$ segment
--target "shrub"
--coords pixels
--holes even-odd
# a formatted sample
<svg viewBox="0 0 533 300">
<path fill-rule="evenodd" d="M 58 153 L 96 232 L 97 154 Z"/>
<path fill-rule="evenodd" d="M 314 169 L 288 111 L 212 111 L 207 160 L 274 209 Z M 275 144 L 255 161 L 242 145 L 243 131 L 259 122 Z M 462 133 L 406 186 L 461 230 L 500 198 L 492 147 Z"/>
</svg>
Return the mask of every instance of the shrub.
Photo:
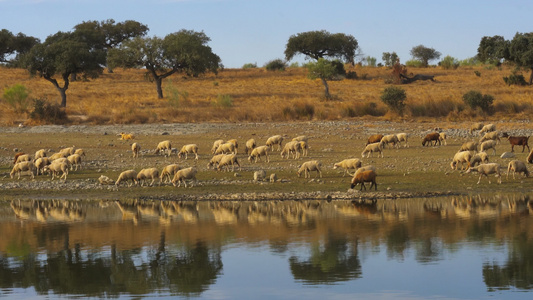
<svg viewBox="0 0 533 300">
<path fill-rule="evenodd" d="M 57 104 L 52 104 L 48 103 L 45 99 L 34 99 L 33 102 L 33 110 L 30 114 L 30 118 L 34 120 L 46 123 L 55 124 L 64 124 L 68 120 L 67 115 L 64 109 Z"/>
<path fill-rule="evenodd" d="M 383 90 L 381 97 L 382 102 L 386 104 L 389 108 L 400 115 L 403 115 L 403 113 L 405 106 L 406 95 L 405 91 L 401 88 L 395 87 L 388 87 Z"/>
<path fill-rule="evenodd" d="M 291 63 L 289 67 L 292 68 L 299 68 L 300 66 L 301 65 L 297 62 L 292 62 L 294 63 Z"/>
<path fill-rule="evenodd" d="M 345 78 L 348 79 L 358 79 L 358 76 L 356 72 L 354 71 L 348 71 L 346 74 Z"/>
<path fill-rule="evenodd" d="M 494 98 L 493 96 L 489 95 L 482 95 L 481 92 L 472 90 L 463 95 L 463 100 L 466 105 L 473 109 L 476 109 L 477 107 L 481 108 L 484 112 L 490 112 Z"/>
<path fill-rule="evenodd" d="M 408 67 L 421 68 L 424 66 L 422 61 L 417 60 L 410 60 L 406 61 L 405 65 Z"/>
<path fill-rule="evenodd" d="M 308 103 L 295 103 L 294 106 L 287 106 L 283 108 L 282 112 L 285 118 L 288 119 L 306 119 L 311 120 L 315 114 L 315 109 L 313 105 Z"/>
<path fill-rule="evenodd" d="M 10 87 L 4 89 L 3 98 L 9 106 L 11 106 L 16 113 L 24 113 L 28 112 L 29 100 L 28 98 L 29 92 L 24 85 L 20 84 L 16 84 Z"/>
<path fill-rule="evenodd" d="M 280 59 L 275 59 L 266 63 L 265 66 L 266 70 L 271 71 L 284 71 L 286 68 L 286 63 L 284 60 Z"/>
<path fill-rule="evenodd" d="M 168 96 L 167 95 L 169 105 L 175 108 L 179 107 L 181 103 L 188 101 L 188 96 L 189 96 L 187 91 L 181 92 L 170 83 L 168 84 L 167 84 L 165 89 Z"/>
<path fill-rule="evenodd" d="M 220 94 L 216 96 L 218 97 L 217 98 L 214 104 L 215 104 L 215 106 L 221 107 L 228 108 L 233 106 L 233 97 L 232 99 L 231 95 L 225 94 Z"/>
<path fill-rule="evenodd" d="M 247 63 L 243 65 L 242 68 L 243 69 L 248 69 L 257 68 L 257 64 L 255 63 Z"/>
<path fill-rule="evenodd" d="M 458 60 L 448 55 L 440 62 L 440 66 L 447 70 L 456 69 L 458 68 L 460 63 L 459 62 Z"/>
<path fill-rule="evenodd" d="M 523 75 L 521 74 L 515 74 L 513 73 L 507 77 L 503 77 L 504 82 L 508 85 L 516 85 L 523 86 L 527 85 L 527 83 Z"/>
</svg>

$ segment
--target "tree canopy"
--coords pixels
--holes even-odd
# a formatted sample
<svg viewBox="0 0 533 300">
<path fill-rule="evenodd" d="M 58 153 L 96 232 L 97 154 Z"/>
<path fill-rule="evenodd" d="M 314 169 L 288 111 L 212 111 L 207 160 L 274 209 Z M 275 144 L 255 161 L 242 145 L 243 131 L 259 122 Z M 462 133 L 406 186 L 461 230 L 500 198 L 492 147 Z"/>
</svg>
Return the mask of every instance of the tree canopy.
<svg viewBox="0 0 533 300">
<path fill-rule="evenodd" d="M 28 52 L 35 44 L 39 43 L 38 39 L 33 37 L 24 35 L 23 33 L 19 33 L 15 35 L 8 30 L 2 29 L 0 32 L 0 63 L 7 63 L 16 65 L 22 55 Z"/>
<path fill-rule="evenodd" d="M 504 57 L 506 56 L 506 52 L 508 48 L 508 42 L 501 36 L 495 35 L 497 36 L 490 37 L 486 36 L 481 39 L 478 49 L 477 57 L 481 62 L 486 63 L 495 64 L 499 64 Z"/>
<path fill-rule="evenodd" d="M 124 42 L 120 47 L 113 49 L 109 52 L 108 61 L 111 66 L 118 66 L 128 68 L 145 68 L 156 83 L 158 98 L 163 98 L 162 83 L 163 79 L 177 72 L 183 72 L 191 76 L 196 76 L 210 71 L 216 73 L 219 67 L 221 60 L 212 50 L 207 44 L 211 40 L 202 32 L 197 32 L 190 30 L 183 30 L 168 35 L 163 38 L 155 37 L 137 37 L 131 40 Z"/>
<path fill-rule="evenodd" d="M 439 59 L 441 55 L 441 53 L 432 48 L 429 48 L 422 45 L 420 45 L 413 47 L 410 51 L 410 53 L 412 57 L 421 61 L 423 67 L 427 67 L 429 65 L 429 61 L 437 59 Z"/>
<path fill-rule="evenodd" d="M 324 30 L 320 31 L 312 31 L 300 33 L 291 36 L 288 41 L 286 46 L 285 55 L 287 60 L 291 60 L 296 54 L 302 54 L 310 58 L 317 60 L 320 58 L 336 58 L 353 64 L 355 59 L 356 51 L 358 47 L 358 42 L 353 36 L 340 33 L 332 34 L 327 31 Z"/>
<path fill-rule="evenodd" d="M 514 63 L 517 67 L 529 69 L 531 72 L 529 82 L 530 86 L 533 82 L 533 33 L 517 33 L 514 37 L 508 44 L 508 51 L 504 53 L 506 59 Z"/>
</svg>

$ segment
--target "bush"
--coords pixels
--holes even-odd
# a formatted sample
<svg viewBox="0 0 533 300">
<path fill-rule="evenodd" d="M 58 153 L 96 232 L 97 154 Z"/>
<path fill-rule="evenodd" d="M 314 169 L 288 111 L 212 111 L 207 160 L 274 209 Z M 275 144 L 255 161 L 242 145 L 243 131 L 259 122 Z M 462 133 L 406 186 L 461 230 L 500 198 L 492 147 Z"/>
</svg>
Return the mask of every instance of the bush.
<svg viewBox="0 0 533 300">
<path fill-rule="evenodd" d="M 266 70 L 271 71 L 284 71 L 286 68 L 286 63 L 284 60 L 280 59 L 275 59 L 266 63 L 265 66 Z"/>
<path fill-rule="evenodd" d="M 243 69 L 248 69 L 257 68 L 257 64 L 255 63 L 247 63 L 243 65 L 242 68 Z"/>
<path fill-rule="evenodd" d="M 16 84 L 10 87 L 4 89 L 3 98 L 9 106 L 11 106 L 16 113 L 24 113 L 28 112 L 29 100 L 28 98 L 29 92 L 24 85 L 20 84 Z"/>
<path fill-rule="evenodd" d="M 215 106 L 221 107 L 228 108 L 233 106 L 233 98 L 230 96 L 232 95 L 224 94 L 219 94 L 217 97 L 215 104 Z"/>
<path fill-rule="evenodd" d="M 167 95 L 169 105 L 175 108 L 176 108 L 180 107 L 180 103 L 181 104 L 188 101 L 188 96 L 189 98 L 188 92 L 186 91 L 181 92 L 171 84 L 169 83 L 166 87 L 165 89 L 168 96 Z"/>
<path fill-rule="evenodd" d="M 508 85 L 516 85 L 523 86 L 527 85 L 527 83 L 523 75 L 519 74 L 515 74 L 513 73 L 507 77 L 503 77 L 504 82 Z"/>
<path fill-rule="evenodd" d="M 406 103 L 405 105 L 406 95 L 405 91 L 401 88 L 395 87 L 388 87 L 383 90 L 381 97 L 382 102 L 386 104 L 389 108 L 400 115 L 403 115 L 404 107 L 405 109 Z"/>
<path fill-rule="evenodd" d="M 475 109 L 478 107 L 485 112 L 490 112 L 492 108 L 492 104 L 494 100 L 494 97 L 490 95 L 482 95 L 481 92 L 472 90 L 463 95 L 463 100 L 466 105 L 473 109 Z"/>
<path fill-rule="evenodd" d="M 30 118 L 34 120 L 46 123 L 53 124 L 64 124 L 68 120 L 67 115 L 64 109 L 57 104 L 52 104 L 48 103 L 45 99 L 34 99 L 33 102 L 33 110 L 30 114 Z"/>
<path fill-rule="evenodd" d="M 440 66 L 447 70 L 456 69 L 458 68 L 460 63 L 459 62 L 458 60 L 448 55 L 440 62 Z"/>
<path fill-rule="evenodd" d="M 293 107 L 288 106 L 284 108 L 283 108 L 282 112 L 285 118 L 288 119 L 306 119 L 311 120 L 315 114 L 315 109 L 313 105 L 308 103 L 297 103 L 292 106 Z"/>
<path fill-rule="evenodd" d="M 406 61 L 405 65 L 408 67 L 421 68 L 424 66 L 422 61 L 417 60 L 410 60 Z"/>
</svg>

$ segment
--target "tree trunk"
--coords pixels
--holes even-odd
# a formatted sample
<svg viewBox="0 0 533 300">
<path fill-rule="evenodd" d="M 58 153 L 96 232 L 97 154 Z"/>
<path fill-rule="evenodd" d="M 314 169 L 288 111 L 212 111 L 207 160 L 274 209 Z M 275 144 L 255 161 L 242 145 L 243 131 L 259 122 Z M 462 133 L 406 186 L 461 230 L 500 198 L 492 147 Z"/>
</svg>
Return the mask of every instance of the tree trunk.
<svg viewBox="0 0 533 300">
<path fill-rule="evenodd" d="M 60 87 L 56 79 L 49 77 L 43 77 L 47 80 L 50 81 L 59 92 L 61 96 L 61 102 L 60 106 L 62 107 L 66 107 L 66 101 L 67 99 L 66 92 L 69 86 L 69 78 L 70 74 L 64 74 L 62 75 L 64 82 L 64 86 Z"/>
<path fill-rule="evenodd" d="M 158 99 L 163 99 L 162 82 L 162 78 L 158 76 L 158 77 L 155 78 L 156 85 L 158 97 Z"/>
<path fill-rule="evenodd" d="M 533 83 L 533 67 L 529 70 L 531 70 L 529 81 L 529 85 L 532 85 Z"/>
<path fill-rule="evenodd" d="M 327 99 L 331 99 L 331 96 L 329 92 L 329 87 L 325 78 L 321 78 L 323 85 L 324 83 L 325 89 L 325 98 Z"/>
<path fill-rule="evenodd" d="M 162 82 L 163 79 L 171 75 L 176 72 L 177 72 L 177 69 L 173 69 L 164 74 L 158 75 L 155 69 L 150 67 L 151 66 L 146 66 L 156 84 L 157 93 L 158 95 L 158 99 L 163 99 Z"/>
</svg>

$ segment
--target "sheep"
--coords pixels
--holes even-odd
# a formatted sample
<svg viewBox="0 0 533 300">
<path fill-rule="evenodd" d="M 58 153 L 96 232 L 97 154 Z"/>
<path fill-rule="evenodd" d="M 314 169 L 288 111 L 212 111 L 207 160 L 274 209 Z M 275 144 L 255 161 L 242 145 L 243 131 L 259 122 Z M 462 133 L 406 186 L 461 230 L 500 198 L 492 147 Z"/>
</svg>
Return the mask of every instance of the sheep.
<svg viewBox="0 0 533 300">
<path fill-rule="evenodd" d="M 473 156 L 470 162 L 470 166 L 475 166 L 476 164 L 487 163 L 489 162 L 489 158 L 486 152 L 479 152 Z"/>
<path fill-rule="evenodd" d="M 14 157 L 13 164 L 16 164 L 17 162 L 18 157 L 26 154 L 23 152 L 19 152 L 17 153 L 16 153 Z"/>
<path fill-rule="evenodd" d="M 36 159 L 34 163 L 36 168 L 36 175 L 39 175 L 39 173 L 44 174 L 43 171 L 44 167 L 50 164 L 52 162 L 46 157 L 42 157 L 37 159 Z"/>
<path fill-rule="evenodd" d="M 18 176 L 17 179 L 20 179 L 21 173 L 24 172 L 29 171 L 33 180 L 35 177 L 34 172 L 35 174 L 35 166 L 33 162 L 29 161 L 23 161 L 25 162 L 20 162 L 15 164 L 10 173 L 10 177 L 13 179 L 15 174 L 19 175 Z"/>
<path fill-rule="evenodd" d="M 134 170 L 126 170 L 128 171 L 123 171 L 119 176 L 116 182 L 115 181 L 115 186 L 117 186 L 123 181 L 128 182 L 126 181 L 130 180 L 133 182 L 128 186 L 132 186 L 132 184 L 137 184 L 137 172 Z"/>
<path fill-rule="evenodd" d="M 368 137 L 366 145 L 372 144 L 375 143 L 380 142 L 383 137 L 383 135 L 381 134 L 375 134 Z"/>
<path fill-rule="evenodd" d="M 160 183 L 163 182 L 167 182 L 166 178 L 167 180 L 168 178 L 168 183 L 171 183 L 172 178 L 175 174 L 175 173 L 181 169 L 181 167 L 177 164 L 171 164 L 164 167 L 160 174 Z"/>
<path fill-rule="evenodd" d="M 463 143 L 458 152 L 465 151 L 472 151 L 477 152 L 478 143 L 470 141 L 471 142 L 467 142 Z"/>
<path fill-rule="evenodd" d="M 33 158 L 28 154 L 25 154 L 18 156 L 15 161 L 15 165 L 17 163 L 23 162 L 26 162 L 33 161 Z"/>
<path fill-rule="evenodd" d="M 147 168 L 145 169 L 141 169 L 137 174 L 136 178 L 137 180 L 136 184 L 140 184 L 142 187 L 147 179 L 148 179 L 152 180 L 149 186 L 153 186 L 154 183 L 156 178 L 159 178 L 159 170 L 156 168 Z M 161 179 L 158 184 L 161 185 Z"/>
<path fill-rule="evenodd" d="M 480 140 L 479 142 L 481 143 L 488 140 L 497 140 L 499 142 L 501 141 L 499 137 L 499 132 L 497 131 L 491 131 L 493 132 L 489 132 L 484 135 L 483 136 Z"/>
<path fill-rule="evenodd" d="M 85 157 L 86 155 L 84 150 L 80 148 L 76 149 L 74 154 L 79 154 L 77 155 L 83 156 Z"/>
<path fill-rule="evenodd" d="M 155 149 L 155 154 L 159 154 L 161 152 L 163 155 L 165 150 L 168 151 L 168 156 L 170 156 L 172 149 L 171 142 L 168 140 L 167 140 L 160 142 L 157 146 L 156 151 Z"/>
<path fill-rule="evenodd" d="M 468 168 L 471 166 L 470 163 L 472 156 L 471 152 L 467 151 L 462 151 L 455 154 L 452 161 L 450 165 L 453 170 L 456 170 L 459 163 L 461 163 L 461 170 L 465 169 L 464 168 L 464 163 L 466 163 Z"/>
<path fill-rule="evenodd" d="M 176 172 L 172 181 L 173 186 L 174 185 L 175 187 L 177 182 L 178 183 L 178 187 L 180 187 L 182 182 L 184 183 L 185 187 L 187 187 L 186 179 L 187 180 L 197 181 L 196 180 L 197 169 L 194 167 L 190 167 L 188 168 L 182 169 Z"/>
<path fill-rule="evenodd" d="M 224 143 L 224 140 L 220 139 L 214 142 L 211 150 L 212 154 L 215 154 L 215 152 L 220 145 Z"/>
<path fill-rule="evenodd" d="M 391 144 L 394 146 L 392 147 L 398 146 L 396 145 L 400 142 L 395 134 L 384 135 L 383 137 L 380 142 L 381 142 L 383 146 L 381 147 L 385 148 L 386 145 Z"/>
<path fill-rule="evenodd" d="M 119 133 L 121 134 L 117 134 L 120 136 L 120 140 L 131 140 L 135 138 L 135 136 L 134 135 L 130 133 L 131 134 L 127 134 L 123 132 Z"/>
<path fill-rule="evenodd" d="M 101 175 L 98 179 L 99 183 L 102 185 L 110 185 L 114 183 L 114 181 L 110 178 L 104 175 Z"/>
<path fill-rule="evenodd" d="M 141 146 L 137 143 L 136 142 L 132 144 L 131 147 L 133 158 L 138 158 L 140 150 L 141 150 Z"/>
<path fill-rule="evenodd" d="M 299 141 L 300 147 L 302 152 L 302 156 L 308 156 L 308 147 L 309 149 L 307 141 Z"/>
<path fill-rule="evenodd" d="M 230 142 L 227 142 L 220 145 L 219 146 L 216 150 L 214 154 L 218 155 L 219 154 L 229 154 L 231 153 L 235 154 L 235 146 L 234 144 Z"/>
<path fill-rule="evenodd" d="M 308 137 L 304 135 L 300 135 L 302 136 L 298 136 L 292 139 L 292 141 L 296 141 L 300 142 L 303 141 L 308 142 Z"/>
<path fill-rule="evenodd" d="M 235 164 L 239 166 L 239 172 L 241 169 L 241 167 L 238 161 L 237 156 L 236 154 L 229 154 L 225 155 L 221 158 L 217 168 L 219 171 L 223 168 L 221 167 L 226 167 L 226 171 L 229 171 L 229 165 L 233 166 L 232 167 L 232 172 L 233 172 L 235 168 Z"/>
<path fill-rule="evenodd" d="M 283 158 L 289 158 L 291 153 L 293 154 L 293 159 L 298 159 L 300 156 L 301 150 L 301 146 L 299 141 L 291 141 L 286 143 L 283 149 L 280 154 L 282 159 Z"/>
<path fill-rule="evenodd" d="M 444 142 L 444 145 L 447 145 L 447 140 L 446 142 L 447 136 L 448 135 L 444 132 L 440 132 L 439 135 L 439 142 L 442 142 L 440 143 Z"/>
<path fill-rule="evenodd" d="M 510 143 L 512 147 L 512 151 L 510 152 L 514 152 L 514 147 L 515 145 L 524 147 L 523 148 L 522 154 L 525 150 L 525 147 L 529 148 L 528 149 L 529 152 L 530 150 L 528 143 L 529 136 L 510 136 L 506 133 L 503 133 L 502 136 L 503 137 L 507 138 Z"/>
<path fill-rule="evenodd" d="M 496 147 L 495 149 L 497 142 L 494 140 L 488 140 L 486 141 L 485 141 L 481 144 L 480 149 L 481 152 L 486 152 L 486 150 L 491 149 L 493 150 L 493 155 L 496 155 Z"/>
<path fill-rule="evenodd" d="M 464 173 L 478 172 L 480 175 L 479 179 L 477 183 L 478 184 L 479 184 L 482 176 L 486 176 L 489 180 L 489 184 L 491 183 L 490 179 L 488 175 L 492 174 L 496 174 L 496 175 L 499 179 L 498 181 L 500 185 L 501 183 L 500 165 L 496 163 L 489 163 L 485 164 L 481 164 L 475 167 L 469 167 L 468 170 Z"/>
<path fill-rule="evenodd" d="M 308 161 L 302 164 L 297 171 L 298 177 L 301 177 L 301 173 L 305 172 L 304 173 L 304 178 L 309 178 L 311 177 L 310 172 L 312 171 L 316 171 L 317 175 L 316 176 L 320 175 L 320 178 L 322 178 L 322 174 L 321 170 L 322 164 L 320 161 L 314 160 L 312 161 Z"/>
<path fill-rule="evenodd" d="M 356 170 L 353 176 L 355 176 L 355 175 L 364 171 L 372 170 L 372 171 L 376 172 L 376 167 L 372 165 L 368 165 L 361 167 Z"/>
<path fill-rule="evenodd" d="M 349 169 L 353 169 L 356 170 L 361 167 L 362 163 L 360 159 L 355 158 L 351 158 L 353 159 L 346 159 L 334 164 L 334 165 L 333 169 L 342 168 L 344 169 L 343 176 L 344 177 L 347 173 L 351 176 L 354 176 L 348 172 Z"/>
<path fill-rule="evenodd" d="M 527 160 L 527 162 L 531 164 L 532 162 L 533 164 L 533 150 L 531 151 L 530 152 L 526 160 Z"/>
<path fill-rule="evenodd" d="M 234 154 L 238 154 L 238 141 L 235 139 L 231 139 L 226 142 L 228 143 L 232 143 L 234 146 L 234 150 L 235 148 Z"/>
<path fill-rule="evenodd" d="M 271 147 L 264 145 L 266 146 L 261 146 L 254 148 L 248 158 L 249 162 L 252 162 L 252 159 L 255 159 L 255 163 L 257 163 L 258 160 L 261 160 L 261 156 L 266 156 L 267 164 L 269 161 L 269 159 L 268 152 L 270 148 Z"/>
<path fill-rule="evenodd" d="M 189 145 L 184 145 L 178 153 L 178 158 L 180 158 L 181 159 L 183 155 L 185 155 L 185 159 L 187 159 L 188 154 L 192 154 L 193 152 L 195 155 L 195 160 L 198 160 L 198 148 L 197 144 L 187 144 Z"/>
<path fill-rule="evenodd" d="M 481 135 L 485 133 L 496 131 L 496 126 L 493 124 L 488 124 L 484 126 L 483 126 L 480 131 L 479 134 Z"/>
<path fill-rule="evenodd" d="M 273 147 L 274 145 L 278 145 L 278 150 L 276 151 L 281 151 L 282 144 L 283 140 L 283 137 L 280 135 L 275 135 L 270 137 L 269 137 L 266 142 L 266 145 L 269 147 L 270 151 L 273 151 Z"/>
<path fill-rule="evenodd" d="M 35 152 L 34 159 L 42 158 L 43 157 L 47 157 L 46 151 L 44 149 L 40 149 Z"/>
<path fill-rule="evenodd" d="M 401 142 L 405 142 L 405 143 L 404 147 L 408 147 L 408 134 L 406 133 L 399 133 L 395 136 L 397 136 L 398 142 L 400 146 Z"/>
<path fill-rule="evenodd" d="M 484 126 L 484 124 L 482 123 L 474 123 L 470 128 L 469 134 L 470 133 L 472 135 L 474 131 L 479 130 L 481 130 Z"/>
<path fill-rule="evenodd" d="M 64 158 L 68 157 L 69 154 L 58 152 L 53 154 L 49 157 L 51 162 L 52 161 L 53 161 L 60 158 Z"/>
<path fill-rule="evenodd" d="M 422 142 L 422 146 L 425 146 L 427 142 L 429 146 L 436 146 L 438 141 L 439 146 L 440 144 L 441 146 L 440 138 L 440 134 L 437 132 L 433 132 L 435 133 L 430 133 L 425 136 Z M 434 145 L 433 144 L 433 142 L 435 142 Z"/>
<path fill-rule="evenodd" d="M 57 176 L 59 176 L 60 171 L 62 174 L 59 178 L 60 180 L 64 178 L 65 182 L 67 180 L 67 176 L 69 172 L 69 166 L 67 162 L 63 161 L 59 161 L 55 160 L 51 164 L 44 167 L 43 171 L 48 173 L 49 172 L 50 172 L 52 176 L 52 181 Z"/>
<path fill-rule="evenodd" d="M 223 156 L 227 155 L 225 154 L 220 154 L 213 156 L 207 165 L 207 169 L 210 169 L 213 165 L 213 168 L 217 167 L 221 160 Z"/>
<path fill-rule="evenodd" d="M 507 179 L 511 170 L 513 171 L 513 179 L 515 179 L 515 175 L 517 172 L 520 173 L 525 173 L 523 174 L 527 177 L 529 177 L 529 172 L 525 163 L 521 161 L 517 160 L 513 160 L 509 162 L 508 166 L 507 175 L 506 177 Z"/>
<path fill-rule="evenodd" d="M 373 155 L 374 152 L 379 152 L 378 157 L 381 155 L 381 157 L 383 157 L 382 144 L 381 142 L 377 142 L 377 143 L 368 144 L 363 151 L 361 155 L 364 159 L 365 155 L 366 154 L 367 154 L 367 158 L 370 157 L 371 153 Z"/>
<path fill-rule="evenodd" d="M 266 176 L 266 172 L 263 170 L 258 170 L 260 171 L 255 171 L 254 174 L 254 182 L 263 181 Z"/>
<path fill-rule="evenodd" d="M 64 148 L 59 151 L 59 153 L 61 153 L 66 157 L 75 153 L 75 146 L 70 147 Z"/>
<path fill-rule="evenodd" d="M 363 188 L 366 190 L 366 186 L 363 184 L 366 182 L 371 182 L 370 190 L 374 185 L 376 191 L 377 191 L 376 174 L 374 171 L 370 170 L 366 171 L 363 171 L 354 175 L 352 179 L 350 188 L 352 189 L 358 184 L 362 184 L 360 189 L 362 192 Z"/>
<path fill-rule="evenodd" d="M 273 172 L 270 176 L 270 178 L 269 178 L 271 183 L 275 183 L 277 180 L 278 179 L 276 174 L 274 173 Z"/>
<path fill-rule="evenodd" d="M 247 155 L 249 155 L 253 149 L 257 146 L 256 143 L 255 139 L 252 138 L 247 141 L 245 145 L 245 151 Z"/>
<path fill-rule="evenodd" d="M 81 156 L 78 154 L 74 154 L 69 156 L 68 155 L 67 159 L 70 165 L 70 170 L 72 171 L 75 165 L 75 171 L 78 171 L 78 165 L 81 171 Z"/>
</svg>

